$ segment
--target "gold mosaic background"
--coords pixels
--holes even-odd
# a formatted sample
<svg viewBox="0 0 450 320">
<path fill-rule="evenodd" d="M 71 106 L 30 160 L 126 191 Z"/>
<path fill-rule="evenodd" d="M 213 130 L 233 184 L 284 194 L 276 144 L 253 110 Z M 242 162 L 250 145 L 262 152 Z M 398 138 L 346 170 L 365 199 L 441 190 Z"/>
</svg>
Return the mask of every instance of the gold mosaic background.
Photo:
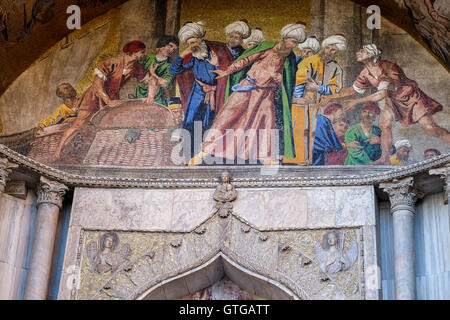
<svg viewBox="0 0 450 320">
<path fill-rule="evenodd" d="M 226 38 L 225 27 L 232 22 L 243 19 L 247 19 L 251 28 L 257 27 L 261 28 L 266 37 L 266 41 L 276 41 L 280 40 L 280 29 L 287 24 L 302 21 L 307 23 L 309 31 L 310 0 L 274 0 L 270 1 L 252 0 L 219 0 L 211 2 L 206 1 L 200 2 L 197 0 L 183 0 L 181 10 L 180 25 L 187 21 L 204 21 L 207 30 L 206 39 L 225 42 Z"/>
</svg>

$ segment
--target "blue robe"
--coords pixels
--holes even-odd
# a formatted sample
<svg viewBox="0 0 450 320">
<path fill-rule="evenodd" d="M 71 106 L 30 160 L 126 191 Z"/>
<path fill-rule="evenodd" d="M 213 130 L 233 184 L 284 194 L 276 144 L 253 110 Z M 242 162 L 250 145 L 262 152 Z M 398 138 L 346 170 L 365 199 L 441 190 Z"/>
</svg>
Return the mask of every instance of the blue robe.
<svg viewBox="0 0 450 320">
<path fill-rule="evenodd" d="M 201 85 L 197 81 L 193 81 L 193 86 L 188 98 L 182 127 L 190 132 L 191 136 L 191 155 L 197 153 L 199 147 L 204 133 L 211 126 L 215 116 L 215 111 L 210 109 L 210 105 L 204 102 L 205 94 Z M 183 57 L 177 57 L 172 63 L 170 67 L 170 73 L 177 75 L 189 70 L 192 69 L 193 73 L 195 79 L 200 81 L 209 85 L 217 85 L 216 74 L 209 71 L 220 69 L 206 61 L 207 59 L 211 59 L 211 53 L 208 58 L 204 60 L 200 60 L 194 57 L 191 58 L 187 63 L 183 64 Z M 199 121 L 202 123 L 202 135 L 198 146 L 194 146 L 194 122 Z M 186 158 L 190 158 L 188 154 Z"/>
<path fill-rule="evenodd" d="M 226 45 L 227 49 L 228 49 L 233 57 L 234 60 L 238 58 L 245 50 L 245 49 L 241 46 L 240 45 L 234 48 L 231 48 L 227 43 Z"/>
<path fill-rule="evenodd" d="M 325 154 L 342 150 L 343 148 L 336 135 L 333 128 L 331 121 L 323 115 L 317 115 L 316 122 L 316 126 L 314 143 L 313 148 L 313 165 L 325 165 Z"/>
</svg>

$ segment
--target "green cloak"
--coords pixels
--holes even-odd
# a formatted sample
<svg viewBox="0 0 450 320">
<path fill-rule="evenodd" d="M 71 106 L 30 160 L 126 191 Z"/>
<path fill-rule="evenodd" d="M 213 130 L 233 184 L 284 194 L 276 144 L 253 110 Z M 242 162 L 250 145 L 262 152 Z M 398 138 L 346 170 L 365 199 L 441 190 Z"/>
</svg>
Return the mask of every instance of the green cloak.
<svg viewBox="0 0 450 320">
<path fill-rule="evenodd" d="M 157 62 L 155 54 L 150 54 L 139 64 L 143 64 L 146 71 L 148 70 L 152 64 L 158 64 L 159 66 L 156 70 L 156 74 L 169 82 L 168 86 L 164 89 L 169 89 L 172 87 L 175 76 L 170 73 L 169 69 L 171 64 L 168 60 L 161 62 Z M 148 84 L 138 83 L 134 91 L 134 96 L 137 98 L 146 98 L 148 95 Z M 163 88 L 159 87 L 154 101 L 159 104 L 167 106 L 167 100 Z"/>
<path fill-rule="evenodd" d="M 370 162 L 377 160 L 381 157 L 381 144 L 370 144 L 366 136 L 359 123 L 358 123 L 349 127 L 349 128 L 345 134 L 345 143 L 353 141 L 357 141 L 359 145 L 363 147 L 362 149 L 347 148 L 348 154 L 344 164 L 347 165 L 363 165 Z M 373 135 L 381 136 L 381 129 L 376 126 L 372 126 L 369 137 Z"/>
<path fill-rule="evenodd" d="M 275 112 L 278 119 L 282 120 L 283 124 L 282 134 L 280 136 L 280 146 L 284 145 L 284 149 L 281 150 L 285 157 L 290 158 L 295 158 L 295 154 L 292 125 L 291 113 L 292 97 L 295 84 L 295 79 L 297 68 L 295 53 L 291 52 L 284 64 L 282 89 L 281 96 L 281 100 L 275 102 Z M 231 88 L 245 78 L 247 73 L 251 66 L 249 66 L 231 75 L 229 75 L 225 95 L 225 101 L 232 94 Z M 263 42 L 243 52 L 235 61 L 238 61 L 254 54 L 273 48 L 278 42 Z"/>
</svg>

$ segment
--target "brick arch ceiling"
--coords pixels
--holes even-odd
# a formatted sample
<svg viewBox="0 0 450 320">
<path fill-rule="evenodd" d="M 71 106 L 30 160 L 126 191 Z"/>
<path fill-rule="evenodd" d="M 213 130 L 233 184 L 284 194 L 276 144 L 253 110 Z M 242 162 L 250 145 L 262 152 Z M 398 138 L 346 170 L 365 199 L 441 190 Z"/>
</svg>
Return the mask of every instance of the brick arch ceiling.
<svg viewBox="0 0 450 320">
<path fill-rule="evenodd" d="M 0 68 L 0 94 L 23 72 L 37 59 L 57 42 L 69 34 L 71 30 L 68 30 L 66 26 L 66 20 L 68 16 L 66 12 L 67 7 L 73 4 L 81 3 L 82 25 L 114 8 L 128 1 L 129 0 L 56 0 L 54 7 L 54 15 L 50 23 L 44 24 L 35 24 L 33 29 L 28 38 L 21 42 L 7 47 L 0 43 Z M 380 7 L 382 16 L 399 27 L 403 29 L 422 44 L 426 48 L 428 48 L 421 39 L 410 18 L 406 9 L 399 8 L 395 0 L 349 0 L 366 7 L 376 3 Z M 24 0 L 24 3 L 30 8 L 36 0 Z M 12 19 L 23 19 L 23 16 L 9 18 Z"/>
</svg>

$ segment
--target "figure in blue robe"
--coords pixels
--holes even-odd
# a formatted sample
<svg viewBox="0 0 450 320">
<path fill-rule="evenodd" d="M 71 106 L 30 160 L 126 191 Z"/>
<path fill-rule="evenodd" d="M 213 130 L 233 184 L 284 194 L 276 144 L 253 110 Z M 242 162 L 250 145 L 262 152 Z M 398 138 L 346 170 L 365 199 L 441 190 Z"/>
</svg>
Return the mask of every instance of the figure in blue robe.
<svg viewBox="0 0 450 320">
<path fill-rule="evenodd" d="M 211 49 L 208 47 L 209 55 L 207 59 L 201 60 L 195 57 L 191 56 L 188 61 L 179 56 L 172 63 L 170 67 L 170 72 L 176 76 L 189 70 L 193 70 L 194 81 L 187 102 L 184 119 L 182 127 L 190 132 L 191 136 L 191 141 L 194 142 L 194 122 L 199 121 L 202 123 L 202 135 L 203 137 L 204 132 L 209 129 L 214 119 L 215 114 L 215 110 L 211 110 L 211 107 L 209 103 L 205 103 L 205 91 L 203 88 L 204 84 L 211 86 L 216 86 L 216 75 L 209 71 L 216 70 L 220 67 L 213 65 L 206 60 L 211 60 Z M 195 148 L 194 143 L 191 143 L 191 153 L 195 155 Z M 198 141 L 201 143 L 202 136 Z"/>
<path fill-rule="evenodd" d="M 316 122 L 316 126 L 314 143 L 313 148 L 313 165 L 325 165 L 325 154 L 342 150 L 343 148 L 336 135 L 334 129 L 330 120 L 326 117 L 322 115 L 317 115 Z"/>
</svg>

